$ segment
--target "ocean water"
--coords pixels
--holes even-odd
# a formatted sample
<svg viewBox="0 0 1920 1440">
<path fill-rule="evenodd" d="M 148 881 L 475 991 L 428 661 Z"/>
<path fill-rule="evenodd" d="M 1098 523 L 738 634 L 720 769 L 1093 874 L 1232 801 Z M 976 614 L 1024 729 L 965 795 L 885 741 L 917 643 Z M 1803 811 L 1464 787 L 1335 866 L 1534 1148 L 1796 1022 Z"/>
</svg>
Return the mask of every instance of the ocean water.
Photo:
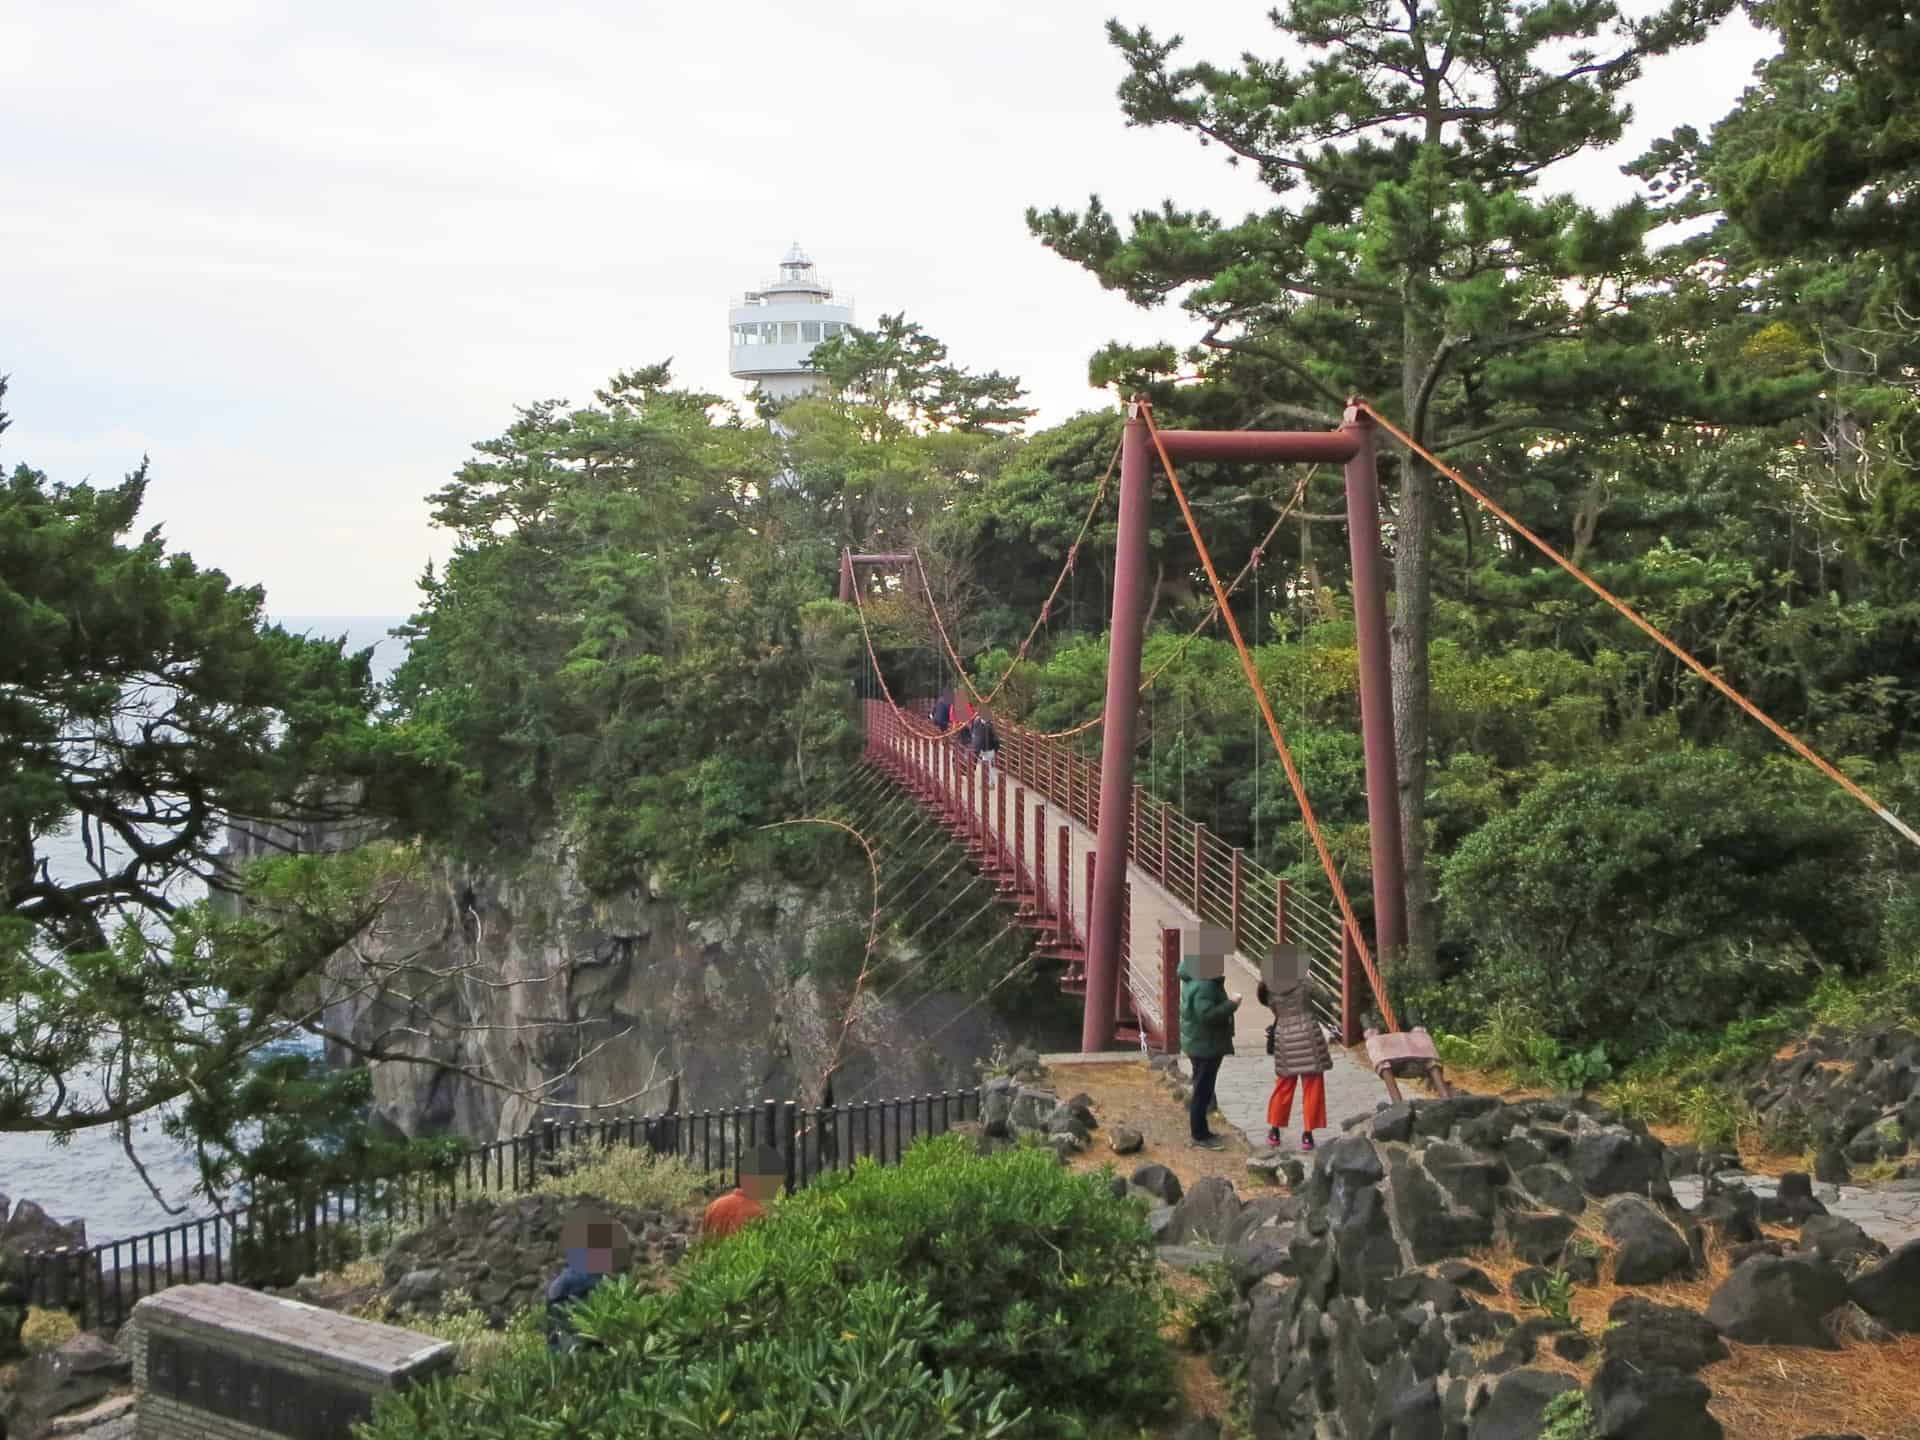
<svg viewBox="0 0 1920 1440">
<path fill-rule="evenodd" d="M 0 1132 L 0 1195 L 37 1201 L 55 1220 L 85 1219 L 90 1243 L 118 1239 L 170 1224 L 178 1218 L 207 1213 L 207 1202 L 192 1192 L 198 1174 L 188 1152 L 167 1139 L 153 1116 L 133 1123 L 134 1149 L 167 1202 L 186 1210 L 174 1218 L 155 1200 L 126 1157 L 117 1135 L 108 1127 L 80 1133 L 62 1147 L 39 1135 Z M 348 636 L 350 651 L 374 646 L 373 670 L 376 680 L 385 681 L 404 656 L 405 642 L 386 635 L 404 616 L 275 616 L 288 629 L 320 637 Z M 50 865 L 58 878 L 83 873 L 84 858 L 77 839 L 53 843 Z"/>
</svg>

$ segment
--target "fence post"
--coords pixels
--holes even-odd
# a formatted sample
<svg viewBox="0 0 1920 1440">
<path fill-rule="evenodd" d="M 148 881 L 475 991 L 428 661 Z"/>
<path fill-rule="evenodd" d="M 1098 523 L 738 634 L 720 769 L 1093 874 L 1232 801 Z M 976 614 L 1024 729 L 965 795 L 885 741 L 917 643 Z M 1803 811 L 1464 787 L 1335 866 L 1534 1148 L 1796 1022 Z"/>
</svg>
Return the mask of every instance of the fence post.
<svg viewBox="0 0 1920 1440">
<path fill-rule="evenodd" d="M 1357 957 L 1350 929 L 1343 926 L 1341 937 L 1341 974 L 1340 1037 L 1342 1045 L 1353 1046 L 1361 1039 L 1361 1027 L 1359 1021 L 1359 995 L 1356 981 Z"/>
<path fill-rule="evenodd" d="M 1159 808 L 1159 820 L 1158 869 L 1155 878 L 1165 885 L 1169 880 L 1169 824 L 1168 817 L 1169 807 L 1163 800 Z"/>
<path fill-rule="evenodd" d="M 1287 944 L 1289 883 L 1285 878 L 1280 877 L 1276 879 L 1276 891 L 1274 925 L 1275 944 Z"/>
<path fill-rule="evenodd" d="M 1057 898 L 1061 914 L 1060 933 L 1063 942 L 1070 940 L 1073 930 L 1070 826 L 1063 824 L 1058 827 L 1058 893 Z"/>
<path fill-rule="evenodd" d="M 1161 931 L 1161 994 L 1163 1018 L 1162 1039 L 1164 1052 L 1169 1055 L 1180 1054 L 1179 1009 L 1180 985 L 1177 972 L 1181 957 L 1180 930 L 1164 926 Z"/>
<path fill-rule="evenodd" d="M 1244 851 L 1236 845 L 1231 852 L 1231 922 L 1230 927 L 1233 949 L 1241 949 Z"/>
<path fill-rule="evenodd" d="M 1016 881 L 1024 886 L 1027 878 L 1025 836 L 1026 828 L 1025 786 L 1016 784 L 1014 794 L 1015 824 L 1013 846 L 1013 859 Z"/>
<path fill-rule="evenodd" d="M 1203 922 L 1206 918 L 1204 907 L 1204 863 L 1206 828 L 1204 824 L 1196 822 L 1194 827 L 1193 870 L 1192 876 L 1195 914 Z"/>
<path fill-rule="evenodd" d="M 796 1187 L 796 1156 L 798 1136 L 796 1103 L 792 1099 L 785 1101 L 783 1107 L 786 1160 L 786 1193 L 791 1196 Z"/>
<path fill-rule="evenodd" d="M 1047 898 L 1048 886 L 1046 868 L 1046 805 L 1042 801 L 1034 806 L 1035 853 L 1033 867 L 1036 895 L 1036 909 L 1038 917 L 1044 919 L 1048 911 Z"/>
<path fill-rule="evenodd" d="M 551 1159 L 557 1154 L 558 1132 L 557 1120 L 549 1118 L 544 1121 L 545 1149 L 544 1153 Z"/>
</svg>

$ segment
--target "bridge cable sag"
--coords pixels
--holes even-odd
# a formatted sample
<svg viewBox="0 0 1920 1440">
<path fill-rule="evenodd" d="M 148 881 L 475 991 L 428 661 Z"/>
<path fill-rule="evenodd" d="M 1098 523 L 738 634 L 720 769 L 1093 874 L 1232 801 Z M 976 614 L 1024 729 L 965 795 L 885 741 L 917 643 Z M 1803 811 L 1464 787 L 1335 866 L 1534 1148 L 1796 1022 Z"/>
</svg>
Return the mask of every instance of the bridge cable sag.
<svg viewBox="0 0 1920 1440">
<path fill-rule="evenodd" d="M 1478 489 L 1454 468 L 1443 462 L 1363 400 L 1356 405 L 1412 453 L 1418 455 L 1461 488 L 1468 496 L 1595 594 L 1761 724 L 1775 736 L 1909 842 L 1920 847 L 1920 834 L 1726 681 Z"/>
</svg>

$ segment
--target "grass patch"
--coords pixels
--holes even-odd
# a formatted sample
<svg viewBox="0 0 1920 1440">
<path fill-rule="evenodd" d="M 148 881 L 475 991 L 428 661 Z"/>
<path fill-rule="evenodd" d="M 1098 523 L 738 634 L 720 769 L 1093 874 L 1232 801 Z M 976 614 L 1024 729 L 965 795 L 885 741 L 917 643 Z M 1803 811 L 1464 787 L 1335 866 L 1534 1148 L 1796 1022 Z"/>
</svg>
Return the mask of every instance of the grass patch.
<svg viewBox="0 0 1920 1440">
<path fill-rule="evenodd" d="M 614 1207 L 683 1212 L 699 1206 L 712 1191 L 715 1179 L 676 1156 L 661 1156 L 640 1147 L 618 1145 L 573 1158 L 564 1167 L 541 1176 L 532 1187 L 532 1193 L 592 1197 Z"/>
<path fill-rule="evenodd" d="M 65 1311 L 44 1309 L 30 1305 L 20 1335 L 20 1343 L 30 1355 L 54 1350 L 79 1333 L 79 1326 L 73 1317 Z"/>
<path fill-rule="evenodd" d="M 376 1303 L 367 1317 L 408 1329 L 454 1345 L 458 1370 L 475 1383 L 489 1368 L 517 1358 L 534 1356 L 545 1348 L 543 1306 L 531 1305 L 514 1316 L 503 1329 L 490 1327 L 486 1314 L 465 1290 L 453 1289 L 444 1296 L 439 1314 L 394 1316 L 387 1312 L 384 1299 Z"/>
</svg>

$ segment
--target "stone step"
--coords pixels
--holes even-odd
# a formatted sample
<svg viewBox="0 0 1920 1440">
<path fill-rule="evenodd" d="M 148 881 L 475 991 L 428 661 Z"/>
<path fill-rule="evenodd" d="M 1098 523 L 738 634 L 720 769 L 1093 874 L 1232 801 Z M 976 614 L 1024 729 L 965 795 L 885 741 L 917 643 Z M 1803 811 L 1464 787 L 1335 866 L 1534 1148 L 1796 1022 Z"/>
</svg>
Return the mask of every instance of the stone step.
<svg viewBox="0 0 1920 1440">
<path fill-rule="evenodd" d="M 57 1417 L 49 1421 L 40 1433 L 46 1437 L 75 1436 L 131 1414 L 136 1402 L 136 1395 L 130 1392 L 108 1398 L 85 1410 Z"/>
</svg>

